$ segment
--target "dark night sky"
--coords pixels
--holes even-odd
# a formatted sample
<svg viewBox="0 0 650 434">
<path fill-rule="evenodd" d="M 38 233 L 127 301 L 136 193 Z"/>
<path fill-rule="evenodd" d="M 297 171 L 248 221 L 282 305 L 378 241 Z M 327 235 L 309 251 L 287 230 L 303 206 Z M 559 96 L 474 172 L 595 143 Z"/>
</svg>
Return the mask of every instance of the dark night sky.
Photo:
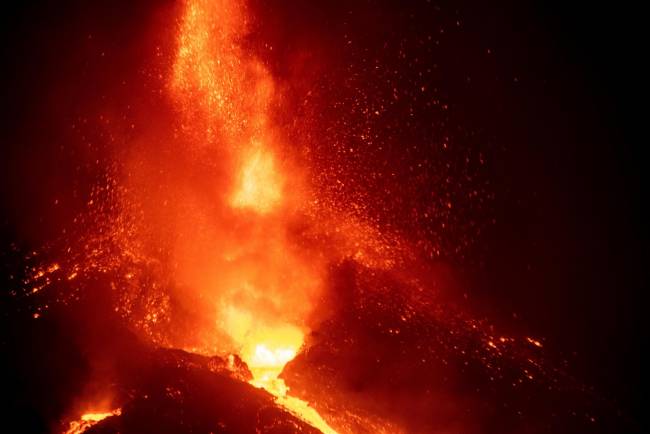
<svg viewBox="0 0 650 434">
<path fill-rule="evenodd" d="M 647 390 L 647 358 L 642 351 L 647 342 L 647 226 L 644 149 L 645 145 L 646 77 L 642 13 L 628 4 L 601 6 L 593 2 L 585 6 L 563 2 L 465 1 L 454 4 L 440 3 L 445 10 L 456 10 L 464 29 L 456 38 L 459 49 L 436 62 L 447 65 L 449 87 L 444 90 L 452 105 L 452 121 L 469 127 L 505 149 L 488 170 L 495 186 L 495 223 L 480 241 L 484 265 L 470 272 L 471 295 L 489 316 L 509 322 L 516 311 L 516 323 L 547 339 L 550 347 L 570 360 L 573 373 L 617 401 L 633 417 L 644 417 L 641 394 Z M 112 2 L 37 4 L 2 11 L 2 135 L 0 153 L 0 224 L 3 248 L 12 240 L 33 247 L 59 231 L 57 225 L 74 214 L 76 203 L 65 211 L 54 211 L 49 201 L 54 191 L 70 194 L 67 175 L 77 164 L 56 151 L 66 138 L 65 125 L 60 124 L 73 109 L 83 90 L 93 88 L 88 83 L 66 84 L 72 76 L 75 81 L 88 45 L 78 37 L 94 26 L 102 44 L 118 46 L 138 36 L 138 22 L 147 15 L 148 5 L 142 2 L 120 9 Z M 49 115 L 55 95 L 50 89 L 70 89 L 69 99 L 57 102 L 54 118 Z M 473 87 L 466 88 L 457 74 L 473 73 Z M 52 216 L 52 227 L 40 223 L 42 215 Z M 421 6 L 410 1 L 403 7 L 417 12 Z M 333 5 L 328 16 L 335 16 L 339 6 Z M 387 10 L 397 7 L 380 1 Z M 490 48 L 492 57 L 482 56 Z"/>
</svg>

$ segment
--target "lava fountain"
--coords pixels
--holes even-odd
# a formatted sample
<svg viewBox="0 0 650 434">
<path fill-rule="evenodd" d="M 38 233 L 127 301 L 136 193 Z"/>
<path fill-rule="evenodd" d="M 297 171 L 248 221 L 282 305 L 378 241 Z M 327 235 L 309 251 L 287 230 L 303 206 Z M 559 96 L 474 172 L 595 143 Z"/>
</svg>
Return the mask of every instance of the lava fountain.
<svg viewBox="0 0 650 434">
<path fill-rule="evenodd" d="M 242 47 L 249 21 L 245 4 L 229 0 L 219 1 L 191 0 L 186 3 L 179 27 L 178 44 L 169 90 L 182 120 L 179 129 L 186 138 L 190 153 L 219 155 L 227 163 L 218 165 L 222 178 L 219 185 L 224 189 L 215 198 L 220 215 L 207 223 L 218 228 L 207 238 L 202 230 L 179 237 L 173 251 L 176 256 L 175 263 L 184 286 L 212 294 L 216 329 L 231 342 L 232 351 L 240 355 L 252 372 L 251 384 L 265 389 L 277 397 L 277 402 L 324 432 L 334 432 L 309 404 L 289 396 L 287 387 L 279 377 L 285 364 L 295 357 L 303 344 L 307 320 L 322 285 L 320 260 L 303 256 L 289 234 L 292 216 L 303 209 L 308 189 L 282 141 L 282 134 L 273 124 L 273 110 L 277 108 L 276 87 L 271 76 L 262 63 Z M 217 246 L 197 269 L 194 245 L 202 242 Z M 180 222 L 183 227 L 196 223 L 191 220 Z M 202 268 L 218 269 L 218 274 Z M 206 272 L 213 276 L 205 280 Z"/>
</svg>

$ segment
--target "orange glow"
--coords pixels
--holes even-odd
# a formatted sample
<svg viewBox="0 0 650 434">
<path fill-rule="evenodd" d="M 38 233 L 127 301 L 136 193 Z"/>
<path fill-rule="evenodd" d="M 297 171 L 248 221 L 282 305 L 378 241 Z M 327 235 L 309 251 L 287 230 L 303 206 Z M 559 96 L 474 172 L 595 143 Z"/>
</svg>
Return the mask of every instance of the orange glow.
<svg viewBox="0 0 650 434">
<path fill-rule="evenodd" d="M 186 132 L 197 136 L 198 144 L 208 145 L 219 139 L 219 145 L 237 149 L 250 146 L 253 138 L 269 138 L 268 110 L 273 98 L 273 82 L 264 66 L 256 58 L 246 55 L 240 45 L 242 39 L 246 34 L 248 21 L 244 2 L 228 0 L 187 0 L 178 40 L 178 49 L 171 82 L 171 89 L 186 118 Z"/>
<path fill-rule="evenodd" d="M 304 334 L 299 328 L 290 324 L 276 324 L 269 326 L 256 322 L 250 314 L 232 308 L 227 311 L 227 327 L 233 339 L 241 344 L 240 356 L 247 364 L 253 377 L 250 383 L 256 387 L 264 389 L 276 397 L 276 402 L 298 417 L 304 420 L 324 433 L 329 434 L 336 433 L 318 413 L 304 401 L 289 395 L 289 389 L 283 380 L 279 377 L 285 365 L 295 357 L 303 344 Z"/>
<path fill-rule="evenodd" d="M 271 154 L 258 147 L 258 148 L 251 151 L 249 156 L 244 163 L 240 171 L 237 189 L 233 195 L 231 201 L 231 205 L 236 208 L 246 208 L 251 209 L 261 214 L 267 213 L 275 208 L 280 202 L 282 198 L 282 183 L 279 174 L 276 169 L 274 160 Z"/>
<path fill-rule="evenodd" d="M 247 345 L 242 351 L 242 358 L 247 364 L 253 376 L 251 383 L 255 386 L 266 390 L 275 396 L 278 403 L 295 415 L 311 424 L 325 434 L 332 434 L 336 433 L 318 413 L 304 401 L 289 395 L 289 390 L 284 381 L 279 377 L 285 365 L 296 356 L 303 342 L 303 333 L 298 329 L 290 325 L 284 325 L 263 331 L 259 334 L 250 336 Z"/>
<path fill-rule="evenodd" d="M 87 270 L 117 270 L 115 309 L 131 326 L 159 346 L 179 348 L 206 355 L 239 355 L 253 374 L 250 383 L 273 394 L 279 405 L 326 433 L 335 432 L 308 403 L 295 398 L 281 377 L 284 366 L 299 354 L 312 327 L 325 315 L 315 308 L 324 300 L 323 293 L 330 266 L 350 258 L 371 268 L 388 269 L 396 264 L 390 250 L 400 248 L 372 224 L 361 220 L 322 196 L 316 197 L 318 188 L 308 184 L 310 177 L 296 148 L 305 143 L 288 143 L 289 132 L 273 121 L 284 116 L 282 88 L 247 44 L 251 22 L 245 2 L 234 0 L 185 0 L 179 19 L 172 63 L 164 82 L 168 105 L 162 110 L 172 121 L 151 129 L 129 142 L 128 147 L 120 156 L 119 185 L 110 219 L 103 219 L 84 245 L 81 264 L 64 264 L 34 271 L 37 292 L 49 275 L 77 282 Z M 117 254 L 102 256 L 106 245 L 115 246 Z"/>
<path fill-rule="evenodd" d="M 291 218 L 287 205 L 296 202 L 295 194 L 290 198 L 285 195 L 284 186 L 291 183 L 292 193 L 304 190 L 297 175 L 286 167 L 287 156 L 281 152 L 282 137 L 269 120 L 276 95 L 276 87 L 270 74 L 259 60 L 241 47 L 250 23 L 244 2 L 228 0 L 187 0 L 179 28 L 176 55 L 169 84 L 172 99 L 181 116 L 181 130 L 192 151 L 215 157 L 219 163 L 214 179 L 200 180 L 207 185 L 213 184 L 219 192 L 211 201 L 197 196 L 194 191 L 179 193 L 168 206 L 165 224 L 172 218 L 174 277 L 177 285 L 199 294 L 205 308 L 205 326 L 199 334 L 206 337 L 198 345 L 211 352 L 209 341 L 230 341 L 230 345 L 219 344 L 216 350 L 242 353 L 244 360 L 251 361 L 257 345 L 268 348 L 292 348 L 295 354 L 301 345 L 306 319 L 321 285 L 321 263 L 307 260 L 286 231 Z M 217 320 L 210 321 L 209 314 L 215 315 Z M 198 347 L 195 342 L 183 346 Z M 154 221 L 153 227 L 164 226 Z"/>
<path fill-rule="evenodd" d="M 270 121 L 277 90 L 271 75 L 259 60 L 241 47 L 249 22 L 245 3 L 231 0 L 187 0 L 179 28 L 178 45 L 169 89 L 182 118 L 180 128 L 194 152 L 216 156 L 222 167 L 213 182 L 224 194 L 212 203 L 183 194 L 168 207 L 177 214 L 178 237 L 174 245 L 175 280 L 178 285 L 198 294 L 206 310 L 206 324 L 201 333 L 214 342 L 217 353 L 226 349 L 240 355 L 252 372 L 251 384 L 272 393 L 279 404 L 325 433 L 334 432 L 309 404 L 288 395 L 289 389 L 279 377 L 285 365 L 298 354 L 308 331 L 306 323 L 322 285 L 322 260 L 307 258 L 288 231 L 297 197 L 305 190 L 299 175 L 289 168 L 288 156 L 282 153 L 282 137 Z M 285 195 L 285 185 L 292 185 L 292 197 Z M 204 352 L 210 352 L 210 344 L 203 343 Z M 215 206 L 220 210 L 216 214 L 208 211 Z M 209 311 L 216 319 L 209 322 Z"/>
<path fill-rule="evenodd" d="M 541 348 L 543 347 L 542 343 L 538 340 L 534 339 L 530 337 L 526 337 L 527 342 L 539 348 Z"/>
<path fill-rule="evenodd" d="M 443 158 L 436 149 L 449 127 L 438 111 L 437 89 L 424 97 L 408 90 L 421 79 L 391 68 L 366 53 L 355 34 L 329 39 L 302 29 L 285 33 L 281 22 L 300 13 L 251 2 L 251 15 L 246 0 L 180 0 L 178 5 L 160 6 L 165 26 L 155 27 L 156 59 L 140 55 L 153 46 L 144 40 L 123 55 L 127 69 L 95 67 L 103 74 L 119 72 L 88 99 L 114 120 L 95 131 L 94 113 L 63 117 L 80 127 L 82 152 L 71 147 L 70 157 L 96 160 L 96 164 L 79 164 L 70 182 L 70 210 L 56 212 L 53 228 L 64 227 L 64 240 L 74 242 L 57 262 L 31 266 L 42 259 L 29 259 L 29 292 L 34 304 L 48 303 L 30 312 L 37 332 L 62 319 L 64 328 L 55 337 L 73 337 L 71 373 L 80 361 L 84 367 L 70 384 L 89 383 L 76 394 L 62 393 L 75 420 L 58 427 L 65 434 L 77 434 L 116 426 L 161 411 L 184 427 L 188 418 L 204 418 L 192 426 L 240 426 L 236 417 L 249 417 L 262 429 L 304 428 L 297 417 L 324 433 L 399 433 L 398 423 L 413 431 L 437 418 L 462 433 L 473 396 L 458 394 L 455 381 L 478 377 L 484 364 L 494 396 L 511 377 L 509 357 L 541 353 L 542 340 L 501 337 L 485 321 L 464 317 L 465 300 L 455 304 L 455 291 L 464 289 L 451 260 L 465 257 L 460 248 L 473 242 L 464 227 L 477 228 L 491 207 L 459 193 L 490 174 L 474 168 L 483 163 L 483 150 L 463 149 L 464 139 Z M 531 357 L 518 381 L 541 378 L 544 366 Z M 359 65 L 335 58 L 338 44 L 351 45 L 344 57 L 360 55 Z M 63 218 L 83 204 L 88 205 L 69 232 Z M 411 55 L 408 41 L 388 47 Z M 414 118 L 418 105 L 426 103 L 425 118 Z M 383 73 L 393 91 L 376 86 Z M 103 45 L 103 37 L 89 44 L 91 54 Z M 347 27 L 336 23 L 339 7 L 329 17 L 341 32 Z M 80 400 L 109 393 L 112 398 L 99 401 Z M 481 429 L 472 419 L 466 430 Z M 332 62 L 334 69 L 317 78 Z M 256 19 L 269 21 L 256 28 Z"/>
<path fill-rule="evenodd" d="M 65 434 L 81 434 L 88 430 L 89 428 L 103 420 L 111 416 L 117 416 L 121 415 L 121 410 L 119 408 L 109 412 L 91 412 L 81 415 L 80 419 L 71 422 L 67 431 L 65 431 Z"/>
</svg>

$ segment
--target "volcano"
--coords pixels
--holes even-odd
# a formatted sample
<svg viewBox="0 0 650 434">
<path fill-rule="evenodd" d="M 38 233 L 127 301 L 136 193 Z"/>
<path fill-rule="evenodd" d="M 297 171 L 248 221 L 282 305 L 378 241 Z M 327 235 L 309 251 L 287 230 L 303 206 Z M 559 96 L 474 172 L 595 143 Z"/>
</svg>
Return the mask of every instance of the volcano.
<svg viewBox="0 0 650 434">
<path fill-rule="evenodd" d="M 635 405 L 622 380 L 595 381 L 608 367 L 597 358 L 627 366 L 619 351 L 609 351 L 597 336 L 615 336 L 617 315 L 605 315 L 591 290 L 608 295 L 600 278 L 634 288 L 640 281 L 632 242 L 627 262 L 604 254 L 600 243 L 622 225 L 597 226 L 580 173 L 573 173 L 570 135 L 564 128 L 542 75 L 563 67 L 558 53 L 531 63 L 521 57 L 536 47 L 534 40 L 510 38 L 499 13 L 469 5 L 369 2 L 296 4 L 282 0 L 185 0 L 123 4 L 69 5 L 24 11 L 15 27 L 29 29 L 12 56 L 37 56 L 30 73 L 52 72 L 36 79 L 14 67 L 15 82 L 27 84 L 10 95 L 17 109 L 4 115 L 12 124 L 3 200 L 8 206 L 2 234 L 2 363 L 4 420 L 17 432 L 88 433 L 387 433 L 559 433 L 642 432 L 642 425 L 624 408 Z M 547 150 L 539 144 L 557 136 L 567 141 Z M 556 179 L 548 167 L 568 166 Z M 592 221 L 597 236 L 582 236 Z M 472 11 L 486 12 L 486 22 L 475 19 Z M 524 13 L 532 33 L 538 22 Z"/>
</svg>

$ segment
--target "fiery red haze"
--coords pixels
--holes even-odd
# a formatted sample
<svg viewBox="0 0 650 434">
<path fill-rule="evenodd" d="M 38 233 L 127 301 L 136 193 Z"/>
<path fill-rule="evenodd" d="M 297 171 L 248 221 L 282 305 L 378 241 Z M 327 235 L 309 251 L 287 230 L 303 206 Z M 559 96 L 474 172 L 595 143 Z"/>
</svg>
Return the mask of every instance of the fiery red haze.
<svg viewBox="0 0 650 434">
<path fill-rule="evenodd" d="M 322 294 L 327 265 L 349 256 L 373 266 L 388 266 L 391 256 L 370 227 L 323 206 L 307 181 L 305 162 L 274 121 L 282 107 L 282 91 L 261 61 L 242 47 L 250 21 L 245 3 L 234 1 L 187 1 L 181 11 L 173 64 L 164 90 L 175 114 L 170 136 L 142 137 L 128 152 L 127 163 L 123 173 L 120 217 L 132 223 L 121 247 L 136 258 L 159 261 L 164 276 L 170 279 L 174 299 L 181 311 L 192 313 L 184 318 L 191 332 L 161 332 L 164 344 L 210 354 L 236 353 L 252 363 L 260 345 L 272 354 L 283 351 L 297 353 L 309 328 L 309 319 Z M 174 324 L 174 315 L 163 306 L 158 313 L 154 308 L 146 314 Z"/>
</svg>

